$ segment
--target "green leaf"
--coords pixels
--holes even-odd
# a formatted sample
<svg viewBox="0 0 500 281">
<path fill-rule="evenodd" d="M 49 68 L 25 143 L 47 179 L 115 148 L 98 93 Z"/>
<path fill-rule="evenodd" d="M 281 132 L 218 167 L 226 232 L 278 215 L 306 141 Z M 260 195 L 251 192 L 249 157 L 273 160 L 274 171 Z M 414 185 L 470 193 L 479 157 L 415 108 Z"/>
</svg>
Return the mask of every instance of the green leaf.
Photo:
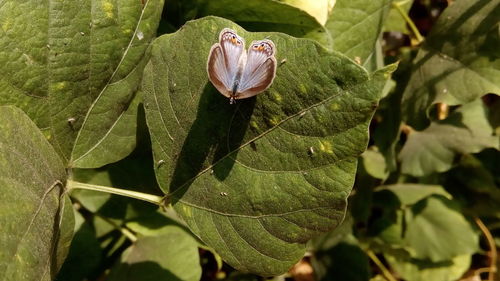
<svg viewBox="0 0 500 281">
<path fill-rule="evenodd" d="M 0 274 L 3 280 L 51 280 L 56 274 L 66 256 L 73 233 L 74 219 L 70 202 L 64 192 L 64 186 L 66 179 L 65 169 L 57 154 L 36 126 L 20 109 L 9 106 L 0 106 L 0 185 L 2 189 L 0 196 L 1 213 L 0 218 L 0 244 L 3 248 L 0 252 Z"/>
<path fill-rule="evenodd" d="M 457 280 L 466 272 L 470 265 L 471 261 L 471 255 L 462 255 L 454 257 L 452 260 L 435 263 L 429 261 L 412 259 L 403 257 L 398 257 L 388 254 L 383 255 L 387 261 L 396 272 L 407 281 L 453 281 Z"/>
<path fill-rule="evenodd" d="M 407 14 L 412 6 L 414 1 L 412 0 L 394 0 L 386 20 L 384 24 L 384 31 L 394 31 L 403 33 L 410 34 L 410 33 L 407 27 L 407 22 L 395 6 L 398 5 L 402 8 L 400 9 Z"/>
<path fill-rule="evenodd" d="M 0 11 L 0 90 L 0 104 L 16 105 L 23 109 L 45 133 L 65 163 L 73 167 L 96 167 L 119 160 L 129 154 L 135 145 L 135 101 L 131 102 L 139 85 L 144 65 L 147 61 L 146 50 L 155 35 L 164 0 L 140 1 L 136 0 L 76 1 L 55 2 L 47 0 L 22 2 L 9 0 L 3 2 Z"/>
<path fill-rule="evenodd" d="M 442 14 L 419 51 L 414 63 L 413 73 L 403 97 L 403 109 L 407 122 L 413 127 L 420 130 L 428 125 L 427 115 L 430 105 L 437 103 L 444 103 L 450 105 L 457 105 L 470 102 L 488 93 L 500 94 L 500 55 L 499 50 L 500 38 L 498 33 L 500 18 L 500 0 L 479 0 L 477 1 L 454 1 Z"/>
<path fill-rule="evenodd" d="M 190 22 L 175 34 L 159 37 L 152 46 L 152 58 L 145 70 L 143 86 L 146 114 L 152 140 L 157 179 L 162 189 L 169 197 L 175 209 L 187 223 L 192 231 L 217 252 L 231 265 L 240 270 L 253 272 L 263 275 L 276 275 L 284 272 L 303 256 L 305 243 L 314 236 L 336 227 L 343 220 L 347 197 L 352 187 L 358 157 L 366 147 L 368 139 L 368 126 L 385 82 L 394 66 L 382 70 L 371 75 L 343 55 L 330 52 L 310 40 L 297 39 L 280 33 L 250 33 L 231 22 L 220 18 L 210 17 Z M 220 31 L 226 27 L 233 28 L 248 41 L 268 37 L 277 45 L 277 61 L 288 60 L 278 68 L 276 77 L 270 89 L 254 98 L 239 101 L 233 106 L 208 81 L 206 70 L 207 57 L 211 46 L 216 42 Z"/>
<path fill-rule="evenodd" d="M 197 0 L 196 13 L 197 17 L 210 16 L 210 15 L 219 16 L 233 21 L 250 31 L 267 31 L 282 32 L 297 37 L 309 38 L 317 41 L 326 47 L 331 47 L 332 41 L 330 34 L 317 19 L 309 14 L 305 11 L 294 6 L 272 0 Z"/>
<path fill-rule="evenodd" d="M 147 236 L 141 237 L 123 253 L 120 263 L 115 266 L 111 271 L 108 280 L 133 281 L 137 280 L 148 281 L 170 281 L 175 280 L 192 281 L 196 281 L 200 280 L 202 270 L 200 264 L 197 243 L 190 235 L 183 230 L 177 227 L 171 226 L 159 236 Z"/>
<path fill-rule="evenodd" d="M 362 163 L 368 174 L 375 178 L 383 180 L 387 179 L 389 172 L 385 160 L 384 156 L 379 152 L 375 150 L 367 150 L 361 155 Z"/>
<path fill-rule="evenodd" d="M 428 175 L 434 172 L 443 172 L 449 170 L 452 166 L 456 154 L 474 153 L 490 147 L 498 148 L 499 140 L 498 136 L 492 136 L 493 130 L 487 119 L 487 113 L 481 99 L 479 99 L 462 106 L 454 112 L 445 120 L 438 122 L 433 122 L 429 127 L 422 131 L 413 131 L 409 133 L 407 140 L 398 157 L 402 161 L 401 169 L 403 173 L 409 174 L 415 176 L 421 176 Z"/>
<path fill-rule="evenodd" d="M 451 208 L 448 202 L 437 197 L 429 197 L 419 202 L 411 208 L 411 211 L 406 218 L 407 229 L 404 240 L 407 249 L 411 247 L 410 253 L 411 257 L 418 259 L 426 259 L 435 262 L 439 262 L 449 260 L 460 255 L 470 255 L 478 250 L 478 236 L 473 230 L 470 224 L 458 211 Z"/>
<path fill-rule="evenodd" d="M 366 0 L 337 0 L 330 16 L 325 26 L 329 31 L 333 39 L 333 49 L 341 52 L 353 59 L 358 59 L 364 65 L 369 61 L 375 50 L 375 46 L 390 8 L 391 0 L 368 1 Z"/>
<path fill-rule="evenodd" d="M 402 207 L 416 204 L 419 201 L 428 197 L 432 195 L 440 195 L 451 200 L 452 198 L 450 194 L 442 187 L 438 185 L 411 184 L 394 184 L 392 185 L 386 185 L 378 187 L 376 191 L 388 190 L 395 194 L 398 199 Z"/>
</svg>

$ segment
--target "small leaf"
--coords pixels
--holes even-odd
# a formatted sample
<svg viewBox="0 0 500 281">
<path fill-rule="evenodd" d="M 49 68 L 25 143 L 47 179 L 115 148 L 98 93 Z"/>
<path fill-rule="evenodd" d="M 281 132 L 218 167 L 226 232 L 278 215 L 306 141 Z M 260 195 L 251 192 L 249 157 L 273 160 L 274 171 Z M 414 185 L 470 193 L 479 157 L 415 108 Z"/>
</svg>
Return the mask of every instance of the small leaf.
<svg viewBox="0 0 500 281">
<path fill-rule="evenodd" d="M 471 255 L 463 255 L 457 256 L 450 260 L 437 263 L 423 260 L 419 260 L 402 257 L 398 257 L 388 254 L 383 255 L 387 261 L 396 272 L 407 281 L 453 281 L 457 280 L 466 272 L 470 265 L 471 261 Z"/>
<path fill-rule="evenodd" d="M 333 39 L 333 49 L 343 53 L 352 59 L 359 60 L 363 66 L 366 64 L 374 53 L 376 43 L 378 39 L 390 8 L 391 0 L 368 1 L 364 0 L 337 0 L 330 16 L 325 26 L 329 31 Z"/>
<path fill-rule="evenodd" d="M 470 255 L 478 250 L 478 236 L 473 230 L 468 221 L 457 211 L 449 207 L 449 203 L 436 197 L 430 197 L 419 202 L 411 208 L 411 211 L 406 219 L 407 228 L 404 240 L 405 245 L 414 250 L 409 252 L 413 258 L 420 259 L 427 259 L 433 262 L 439 262 L 449 260 L 460 255 Z"/>
<path fill-rule="evenodd" d="M 402 164 L 401 168 L 403 173 L 409 174 L 415 176 L 421 176 L 428 175 L 434 172 L 443 172 L 449 170 L 452 166 L 456 154 L 475 153 L 489 147 L 498 148 L 499 142 L 498 136 L 493 136 L 491 126 L 488 122 L 485 109 L 481 99 L 462 106 L 453 113 L 445 120 L 438 122 L 433 122 L 429 127 L 422 131 L 411 131 L 407 140 L 399 155 Z"/>
<path fill-rule="evenodd" d="M 384 180 L 388 177 L 389 171 L 388 171 L 384 156 L 380 152 L 373 150 L 366 150 L 361 156 L 363 166 L 367 173 L 373 177 L 379 179 Z"/>
<path fill-rule="evenodd" d="M 408 124 L 420 131 L 428 125 L 427 113 L 431 104 L 442 103 L 449 105 L 458 105 L 468 103 L 488 93 L 500 94 L 500 58 L 497 46 L 500 44 L 500 38 L 498 34 L 500 16 L 500 6 L 498 0 L 479 0 L 475 1 L 453 1 L 441 15 L 420 49 L 414 62 L 413 74 L 404 93 L 403 102 L 403 110 Z"/>
<path fill-rule="evenodd" d="M 2 211 L 0 218 L 0 244 L 3 248 L 0 252 L 0 275 L 3 280 L 48 280 L 53 279 L 65 258 L 73 235 L 74 219 L 70 202 L 64 192 L 64 185 L 66 181 L 65 170 L 60 158 L 36 126 L 20 109 L 9 106 L 0 106 L 0 168 L 0 185 L 2 189 L 0 196 L 0 204 Z"/>
<path fill-rule="evenodd" d="M 175 209 L 198 237 L 221 255 L 226 262 L 240 270 L 265 275 L 276 275 L 285 272 L 303 256 L 305 243 L 313 237 L 334 228 L 343 220 L 347 197 L 353 184 L 357 158 L 365 150 L 368 139 L 368 126 L 386 80 L 395 65 L 369 75 L 364 69 L 341 54 L 329 52 L 311 40 L 298 39 L 279 33 L 248 33 L 230 21 L 212 17 L 187 23 L 178 33 L 159 37 L 152 47 L 152 59 L 145 70 L 143 86 L 146 115 L 151 136 L 156 167 L 156 175 L 161 188 L 169 197 Z M 240 101 L 230 106 L 228 99 L 218 93 L 208 80 L 206 70 L 207 57 L 211 46 L 216 42 L 220 31 L 226 27 L 233 28 L 247 41 L 269 37 L 277 46 L 277 61 L 288 60 L 278 68 L 276 77 L 270 89 L 256 97 Z"/>
<path fill-rule="evenodd" d="M 133 281 L 137 280 L 146 281 L 181 281 L 196 281 L 200 280 L 202 270 L 200 264 L 197 243 L 190 235 L 177 227 L 171 226 L 159 236 L 147 236 L 141 237 L 123 253 L 120 263 L 111 270 L 108 280 L 113 281 Z"/>
<path fill-rule="evenodd" d="M 416 204 L 419 201 L 428 197 L 432 195 L 440 195 L 451 200 L 452 198 L 450 194 L 441 186 L 437 185 L 411 184 L 395 184 L 393 185 L 386 185 L 378 187 L 376 191 L 388 190 L 395 194 L 399 201 L 402 207 Z"/>
</svg>

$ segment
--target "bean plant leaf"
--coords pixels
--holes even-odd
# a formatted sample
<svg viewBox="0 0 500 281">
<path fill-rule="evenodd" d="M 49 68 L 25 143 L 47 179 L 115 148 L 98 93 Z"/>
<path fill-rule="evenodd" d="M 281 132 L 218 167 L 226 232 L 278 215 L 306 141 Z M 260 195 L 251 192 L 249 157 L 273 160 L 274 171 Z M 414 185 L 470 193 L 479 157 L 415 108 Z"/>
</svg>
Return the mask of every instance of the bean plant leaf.
<svg viewBox="0 0 500 281">
<path fill-rule="evenodd" d="M 470 102 L 488 93 L 500 94 L 500 37 L 498 31 L 500 27 L 500 0 L 480 0 L 476 1 L 454 1 L 442 14 L 415 58 L 413 73 L 403 96 L 403 111 L 409 124 L 419 130 L 424 128 L 429 124 L 427 115 L 429 107 L 436 103 L 444 103 L 450 105 L 457 105 Z"/>
<path fill-rule="evenodd" d="M 333 49 L 341 52 L 353 59 L 355 58 L 365 65 L 374 53 L 376 43 L 382 30 L 385 20 L 389 11 L 392 0 L 369 1 L 363 0 L 337 0 L 330 16 L 325 26 L 329 31 L 333 39 Z"/>
<path fill-rule="evenodd" d="M 33 122 L 19 109 L 10 106 L 0 106 L 0 169 L 0 185 L 2 189 L 0 196 L 0 204 L 2 208 L 0 219 L 0 243 L 2 247 L 0 254 L 0 274 L 3 280 L 50 280 L 54 278 L 67 253 L 73 233 L 74 220 L 70 201 L 64 193 L 64 186 L 66 179 L 64 166 L 56 152 Z"/>
<path fill-rule="evenodd" d="M 422 131 L 414 131 L 409 134 L 406 142 L 399 155 L 402 165 L 402 172 L 408 174 L 415 176 L 421 176 L 430 174 L 434 172 L 443 172 L 449 170 L 452 166 L 456 154 L 461 153 L 475 153 L 489 147 L 498 148 L 499 142 L 499 137 L 493 135 L 493 130 L 487 119 L 487 112 L 481 98 L 462 106 L 454 112 L 445 120 L 438 122 L 434 122 L 427 128 Z"/>
<path fill-rule="evenodd" d="M 336 227 L 343 219 L 346 206 L 346 199 L 352 187 L 358 157 L 366 148 L 368 137 L 368 125 L 380 97 L 382 87 L 396 66 L 391 66 L 371 75 L 358 65 L 339 53 L 332 53 L 311 40 L 297 39 L 281 33 L 249 33 L 230 21 L 213 16 L 189 23 L 176 33 L 160 37 L 153 43 L 151 60 L 146 68 L 142 88 L 144 92 L 146 115 L 152 141 L 156 175 L 161 188 L 168 196 L 175 209 L 187 223 L 191 230 L 235 268 L 263 275 L 275 275 L 283 273 L 303 255 L 306 242 L 314 236 Z M 207 58 L 210 48 L 218 39 L 219 32 L 226 27 L 234 28 L 247 42 L 267 37 L 276 44 L 278 62 L 287 60 L 278 67 L 276 77 L 270 89 L 254 98 L 239 100 L 233 105 L 215 89 L 208 80 L 206 69 Z"/>
<path fill-rule="evenodd" d="M 194 238 L 179 227 L 169 226 L 159 236 L 147 236 L 139 237 L 123 254 L 119 264 L 112 269 L 108 280 L 131 281 L 139 280 L 148 281 L 196 281 L 200 280 L 202 271 L 199 258 L 198 249 L 198 244 Z"/>
<path fill-rule="evenodd" d="M 135 122 L 131 122 L 136 109 L 131 104 L 140 81 L 143 67 L 147 60 L 146 51 L 155 35 L 164 0 L 56 1 L 20 1 L 8 0 L 2 2 L 0 10 L 0 65 L 0 104 L 9 104 L 18 106 L 26 112 L 45 133 L 59 154 L 70 167 L 96 167 L 119 160 L 129 154 L 135 145 Z"/>
<path fill-rule="evenodd" d="M 470 265 L 471 261 L 471 255 L 460 255 L 448 261 L 434 263 L 427 260 L 418 260 L 405 257 L 399 257 L 388 254 L 385 254 L 384 257 L 391 266 L 400 276 L 409 281 L 453 281 L 457 280 L 466 272 Z"/>
<path fill-rule="evenodd" d="M 397 184 L 378 187 L 374 196 L 375 205 L 384 208 L 382 214 L 372 222 L 371 233 L 377 235 L 375 242 L 381 241 L 384 248 L 390 245 L 389 249 L 403 249 L 397 253 L 405 253 L 404 259 L 414 259 L 436 263 L 448 261 L 459 255 L 470 255 L 478 250 L 478 236 L 469 223 L 453 204 L 451 195 L 440 186 L 436 185 L 408 184 Z"/>
<path fill-rule="evenodd" d="M 198 9 L 196 11 L 196 15 L 200 17 L 213 15 L 222 17 L 233 21 L 250 31 L 269 31 L 282 32 L 293 36 L 313 39 L 327 47 L 331 47 L 332 41 L 330 34 L 317 19 L 302 9 L 278 1 L 260 0 L 196 0 Z"/>
<path fill-rule="evenodd" d="M 478 236 L 474 231 L 468 221 L 464 218 L 462 214 L 449 206 L 449 201 L 438 197 L 430 197 L 420 201 L 412 207 L 406 218 L 407 228 L 404 239 L 405 244 L 409 250 L 411 257 L 419 259 L 426 259 L 435 262 L 439 262 L 449 260 L 457 256 L 467 254 L 472 254 L 478 250 Z"/>
</svg>

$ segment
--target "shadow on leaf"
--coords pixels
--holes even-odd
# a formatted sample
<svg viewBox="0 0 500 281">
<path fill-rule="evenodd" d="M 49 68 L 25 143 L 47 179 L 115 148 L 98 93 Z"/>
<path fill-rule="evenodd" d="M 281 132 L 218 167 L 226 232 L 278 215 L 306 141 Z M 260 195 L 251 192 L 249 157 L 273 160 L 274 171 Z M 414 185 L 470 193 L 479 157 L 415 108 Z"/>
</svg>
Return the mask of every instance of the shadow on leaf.
<svg viewBox="0 0 500 281">
<path fill-rule="evenodd" d="M 202 173 L 211 166 L 214 168 L 210 171 L 218 180 L 222 181 L 228 176 L 234 164 L 234 159 L 241 145 L 249 124 L 249 121 L 254 109 L 256 99 L 252 98 L 243 100 L 239 100 L 234 104 L 229 104 L 229 100 L 217 92 L 217 90 L 209 83 L 207 83 L 200 98 L 196 117 L 183 144 L 181 151 L 178 156 L 170 187 L 171 192 L 176 194 L 173 197 L 173 203 L 184 194 L 187 189 L 197 176 Z M 230 161 L 224 161 L 223 164 L 218 165 L 217 161 L 229 156 Z"/>
</svg>

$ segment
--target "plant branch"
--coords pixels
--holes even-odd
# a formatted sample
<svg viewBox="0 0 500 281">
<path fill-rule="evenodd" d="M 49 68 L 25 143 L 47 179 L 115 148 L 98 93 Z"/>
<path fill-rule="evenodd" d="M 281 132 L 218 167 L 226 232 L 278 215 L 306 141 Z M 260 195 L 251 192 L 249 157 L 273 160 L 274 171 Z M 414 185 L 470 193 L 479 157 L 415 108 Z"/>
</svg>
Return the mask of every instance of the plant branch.
<svg viewBox="0 0 500 281">
<path fill-rule="evenodd" d="M 383 274 L 385 278 L 389 281 L 397 281 L 397 280 L 385 266 L 376 255 L 372 250 L 366 250 L 367 255 L 370 257 L 370 258 L 377 266 Z"/>
<path fill-rule="evenodd" d="M 481 220 L 477 217 L 476 216 L 475 221 L 476 223 L 483 233 L 486 238 L 488 245 L 490 249 L 490 264 L 488 272 L 488 281 L 492 281 L 495 280 L 495 274 L 497 270 L 496 266 L 497 260 L 497 251 L 496 247 L 495 242 L 491 233 Z"/>
<path fill-rule="evenodd" d="M 95 185 L 68 180 L 67 185 L 68 190 L 77 189 L 81 189 L 90 190 L 108 193 L 124 196 L 152 203 L 161 207 L 164 205 L 164 197 L 135 191 L 110 187 L 105 186 Z"/>
<path fill-rule="evenodd" d="M 418 44 L 420 44 L 423 40 L 424 42 L 424 38 L 419 31 L 414 23 L 401 6 L 401 3 L 403 2 L 392 2 L 392 6 L 396 9 L 406 22 L 410 28 L 412 32 L 417 40 Z"/>
</svg>

